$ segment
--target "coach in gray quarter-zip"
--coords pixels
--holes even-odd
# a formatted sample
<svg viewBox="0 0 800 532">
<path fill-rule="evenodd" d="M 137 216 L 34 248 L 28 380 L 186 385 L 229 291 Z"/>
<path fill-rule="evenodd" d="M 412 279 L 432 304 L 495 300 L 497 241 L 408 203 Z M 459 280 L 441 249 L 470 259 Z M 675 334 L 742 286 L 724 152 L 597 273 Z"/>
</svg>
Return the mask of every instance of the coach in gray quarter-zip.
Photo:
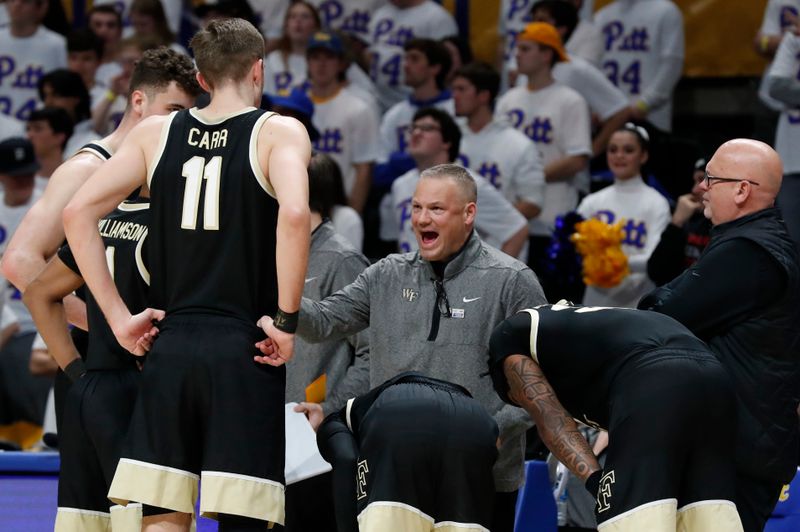
<svg viewBox="0 0 800 532">
<path fill-rule="evenodd" d="M 495 532 L 513 529 L 515 492 L 523 482 L 524 441 L 529 422 L 523 410 L 502 403 L 494 392 L 487 371 L 489 337 L 495 325 L 520 310 L 547 302 L 536 277 L 526 265 L 483 243 L 473 229 L 476 206 L 475 182 L 463 167 L 448 164 L 433 167 L 422 173 L 412 202 L 412 223 L 420 248 L 417 252 L 391 255 L 369 267 L 351 284 L 320 302 L 303 298 L 297 334 L 311 342 L 345 337 L 368 328 L 370 351 L 370 386 L 374 387 L 404 371 L 415 371 L 430 377 L 449 380 L 466 388 L 494 418 L 500 430 L 500 454 L 494 469 L 495 492 Z"/>
</svg>

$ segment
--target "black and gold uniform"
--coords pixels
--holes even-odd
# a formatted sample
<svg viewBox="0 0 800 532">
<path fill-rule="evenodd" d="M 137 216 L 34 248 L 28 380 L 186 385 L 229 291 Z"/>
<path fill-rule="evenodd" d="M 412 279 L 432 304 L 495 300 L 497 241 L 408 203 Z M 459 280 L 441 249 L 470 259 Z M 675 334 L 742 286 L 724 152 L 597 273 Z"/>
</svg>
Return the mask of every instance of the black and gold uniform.
<svg viewBox="0 0 800 532">
<path fill-rule="evenodd" d="M 577 421 L 609 431 L 609 447 L 597 497 L 598 530 L 606 531 L 666 531 L 737 531 L 742 530 L 735 506 L 734 438 L 736 417 L 734 391 L 726 373 L 706 346 L 675 320 L 657 313 L 618 308 L 579 307 L 557 304 L 524 310 L 497 326 L 491 338 L 492 377 L 500 397 L 513 404 L 503 369 L 504 359 L 513 354 L 530 355 L 539 366 L 563 406 Z"/>
<path fill-rule="evenodd" d="M 133 504 L 124 509 L 110 504 L 107 494 L 120 456 L 138 391 L 140 373 L 135 357 L 119 345 L 94 298 L 86 291 L 87 316 L 89 328 L 85 375 L 73 383 L 67 392 L 64 410 L 64 429 L 60 436 L 61 465 L 58 492 L 58 509 L 55 531 L 94 531 L 107 530 L 110 517 L 114 530 L 137 530 L 140 526 L 141 508 Z M 105 246 L 108 265 L 121 298 L 134 313 L 146 309 L 149 274 L 146 266 L 145 243 L 148 231 L 149 203 L 145 198 L 124 202 L 111 214 L 101 219 L 99 229 Z M 80 276 L 79 269 L 68 245 L 58 251 L 58 258 Z"/>
<path fill-rule="evenodd" d="M 319 428 L 317 438 L 321 453 L 333 466 L 334 493 L 338 532 L 372 531 L 425 532 L 431 531 L 486 532 L 491 524 L 494 495 L 492 468 L 497 457 L 498 426 L 479 403 L 462 386 L 406 371 L 363 395 L 349 401 L 341 411 L 331 414 Z"/>
<path fill-rule="evenodd" d="M 166 511 L 193 513 L 198 491 L 198 480 L 202 479 L 201 513 L 207 517 L 232 516 L 284 523 L 284 416 L 285 368 L 257 364 L 255 343 L 265 337 L 255 323 L 263 314 L 274 315 L 277 308 L 277 281 L 275 253 L 278 204 L 270 184 L 259 166 L 256 150 L 259 129 L 272 114 L 251 107 L 210 122 L 196 108 L 171 114 L 165 125 L 148 180 L 151 196 L 151 226 L 148 241 L 152 282 L 149 306 L 167 311 L 142 374 L 143 389 L 134 411 L 129 438 L 129 449 L 123 455 L 108 496 L 123 505 L 132 500 L 145 504 L 144 515 Z"/>
<path fill-rule="evenodd" d="M 63 410 L 68 390 L 71 385 L 70 380 L 60 368 L 57 371 L 54 382 L 54 401 L 56 418 L 57 432 L 60 436 L 66 430 L 63 426 Z M 113 154 L 112 150 L 100 141 L 95 141 L 83 145 L 75 154 L 87 153 L 92 155 L 104 162 L 108 160 Z M 79 328 L 75 327 L 70 330 L 73 342 L 80 356 L 85 360 L 88 347 L 88 333 Z M 85 286 L 75 291 L 76 296 L 83 301 L 86 299 Z M 63 243 L 66 244 L 66 238 Z"/>
</svg>

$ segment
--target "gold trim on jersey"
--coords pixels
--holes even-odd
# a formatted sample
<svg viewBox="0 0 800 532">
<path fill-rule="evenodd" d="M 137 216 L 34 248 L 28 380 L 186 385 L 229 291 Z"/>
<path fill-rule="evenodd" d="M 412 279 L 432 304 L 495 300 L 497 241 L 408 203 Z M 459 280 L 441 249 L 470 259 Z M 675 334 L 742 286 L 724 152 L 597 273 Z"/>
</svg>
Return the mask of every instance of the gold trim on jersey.
<svg viewBox="0 0 800 532">
<path fill-rule="evenodd" d="M 202 487 L 200 505 L 200 516 L 216 519 L 219 513 L 237 515 L 277 523 L 283 526 L 285 518 L 284 505 L 284 495 L 285 489 L 282 483 L 271 480 L 246 475 L 215 471 L 203 471 L 201 475 Z"/>
<path fill-rule="evenodd" d="M 489 532 L 488 529 L 476 523 L 463 523 L 452 521 L 444 521 L 435 523 L 433 518 L 411 505 L 390 501 L 378 501 L 369 504 L 358 516 L 359 530 L 393 530 L 407 532 L 428 532 L 432 530 L 439 532 Z"/>
<path fill-rule="evenodd" d="M 189 109 L 189 113 L 197 120 L 205 125 L 217 125 L 231 118 L 254 111 L 256 107 L 247 107 L 235 112 L 211 119 L 202 115 L 200 110 L 194 106 L 193 108 Z"/>
<path fill-rule="evenodd" d="M 598 525 L 598 532 L 675 532 L 677 524 L 677 499 L 664 499 L 646 503 L 616 516 Z"/>
<path fill-rule="evenodd" d="M 114 155 L 114 150 L 110 148 L 107 144 L 100 140 L 94 140 L 87 144 L 96 144 L 102 147 L 108 152 L 109 156 L 108 159 L 103 153 L 96 150 L 90 147 L 84 146 L 74 153 L 73 157 L 74 157 L 82 153 L 90 154 L 95 156 L 103 161 L 107 161 L 110 157 Z"/>
<path fill-rule="evenodd" d="M 135 250 L 135 260 L 138 271 L 143 281 L 150 287 L 150 274 L 148 269 L 144 262 L 142 254 L 143 246 L 148 234 L 148 230 L 145 231 L 142 237 L 137 243 Z"/>
<path fill-rule="evenodd" d="M 111 532 L 111 527 L 110 514 L 105 512 L 93 511 L 74 508 L 62 507 L 58 507 L 54 528 L 54 532 Z"/>
<path fill-rule="evenodd" d="M 187 471 L 126 458 L 121 458 L 119 462 L 107 497 L 113 502 L 125 506 L 131 501 L 135 501 L 149 505 L 185 513 L 193 513 L 195 501 L 197 500 L 199 475 Z"/>
<path fill-rule="evenodd" d="M 530 336 L 529 340 L 530 354 L 533 360 L 538 364 L 539 364 L 537 349 L 537 344 L 539 321 L 539 313 L 534 309 L 526 309 L 523 311 L 529 313 L 531 320 Z"/>
<path fill-rule="evenodd" d="M 258 183 L 265 192 L 272 197 L 276 199 L 276 194 L 271 184 L 261 168 L 258 159 L 258 153 L 257 144 L 260 131 L 264 124 L 270 117 L 275 116 L 275 113 L 268 112 L 261 116 L 254 125 L 252 129 L 249 145 L 249 159 L 250 165 Z"/>
<path fill-rule="evenodd" d="M 377 501 L 369 504 L 357 517 L 360 530 L 401 530 L 405 532 L 429 532 L 434 525 L 434 519 L 418 509 L 407 504 L 389 501 Z"/>
<path fill-rule="evenodd" d="M 126 506 L 114 505 L 110 507 L 111 523 L 111 530 L 114 532 L 140 532 L 142 527 L 142 505 L 137 503 L 131 503 Z"/>
<path fill-rule="evenodd" d="M 135 212 L 145 210 L 150 208 L 150 202 L 144 203 L 136 203 L 126 201 L 118 205 L 117 209 L 122 211 L 129 212 Z"/>
<path fill-rule="evenodd" d="M 704 500 L 687 505 L 677 510 L 677 530 L 684 532 L 701 532 L 711 530 L 719 532 L 743 532 L 743 526 L 734 503 L 727 500 Z"/>
<path fill-rule="evenodd" d="M 438 532 L 489 532 L 488 529 L 478 524 L 472 523 L 461 523 L 449 521 L 436 523 L 434 526 L 434 530 Z"/>
<path fill-rule="evenodd" d="M 155 170 L 159 164 L 167 143 L 171 125 L 178 111 L 174 111 L 168 115 L 166 120 L 162 127 L 159 142 L 148 170 L 147 177 L 147 183 L 149 189 L 151 187 L 151 183 Z"/>
<path fill-rule="evenodd" d="M 351 410 L 354 403 L 355 398 L 349 398 L 346 404 L 346 422 L 348 427 L 352 432 L 353 430 L 351 420 Z"/>
</svg>

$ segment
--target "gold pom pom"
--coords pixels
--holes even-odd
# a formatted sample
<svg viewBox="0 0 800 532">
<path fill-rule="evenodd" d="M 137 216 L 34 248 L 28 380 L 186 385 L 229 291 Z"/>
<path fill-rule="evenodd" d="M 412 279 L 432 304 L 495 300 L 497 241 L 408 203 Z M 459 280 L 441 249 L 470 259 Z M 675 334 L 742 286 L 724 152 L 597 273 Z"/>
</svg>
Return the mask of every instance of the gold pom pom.
<svg viewBox="0 0 800 532">
<path fill-rule="evenodd" d="M 575 232 L 570 238 L 583 258 L 583 280 L 586 285 L 607 288 L 615 287 L 630 273 L 627 257 L 622 250 L 621 246 L 624 235 L 622 228 L 622 219 L 612 226 L 600 220 L 592 218 L 575 225 Z"/>
</svg>

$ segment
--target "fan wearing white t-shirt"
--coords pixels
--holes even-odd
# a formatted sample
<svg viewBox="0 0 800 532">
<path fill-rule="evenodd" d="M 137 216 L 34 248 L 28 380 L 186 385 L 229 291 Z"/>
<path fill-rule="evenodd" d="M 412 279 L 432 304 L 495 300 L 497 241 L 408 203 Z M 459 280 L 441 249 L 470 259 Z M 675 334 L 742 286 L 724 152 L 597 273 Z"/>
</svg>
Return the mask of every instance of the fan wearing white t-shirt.
<svg viewBox="0 0 800 532">
<path fill-rule="evenodd" d="M 278 41 L 277 48 L 266 56 L 264 62 L 264 92 L 268 94 L 286 94 L 294 87 L 302 84 L 306 78 L 306 46 L 313 33 L 322 29 L 319 15 L 313 6 L 301 2 L 292 4 L 286 12 L 283 30 L 283 35 Z"/>
<path fill-rule="evenodd" d="M 309 0 L 317 9 L 322 20 L 323 28 L 342 32 L 356 37 L 363 42 L 368 42 L 369 36 L 369 26 L 372 16 L 376 10 L 385 4 L 385 0 Z"/>
<path fill-rule="evenodd" d="M 326 153 L 334 159 L 340 168 L 349 205 L 358 211 L 362 211 L 369 192 L 371 180 L 371 168 L 378 155 L 377 133 L 378 129 L 378 119 L 372 108 L 344 86 L 344 74 L 346 66 L 343 44 L 337 35 L 318 31 L 312 36 L 307 49 L 308 72 L 310 84 L 309 96 L 314 103 L 313 123 L 320 134 L 313 147 L 319 152 Z"/>
<path fill-rule="evenodd" d="M 578 198 L 576 176 L 587 168 L 591 147 L 589 110 L 585 101 L 577 92 L 554 81 L 551 71 L 554 64 L 568 59 L 557 31 L 551 24 L 535 22 L 528 25 L 517 37 L 517 62 L 520 72 L 528 76 L 528 86 L 513 88 L 498 100 L 495 113 L 499 119 L 504 119 L 531 139 L 539 149 L 544 167 L 545 186 L 542 212 L 529 223 L 531 249 L 528 262 L 536 270 L 544 259 L 557 216 L 573 210 L 577 206 Z"/>
<path fill-rule="evenodd" d="M 593 156 L 604 155 L 607 143 L 612 133 L 624 125 L 629 115 L 629 106 L 627 96 L 618 88 L 592 63 L 570 50 L 569 44 L 573 39 L 577 30 L 578 12 L 574 3 L 561 0 L 544 0 L 535 4 L 531 15 L 534 22 L 546 22 L 557 28 L 563 42 L 567 42 L 566 49 L 570 60 L 558 62 L 552 69 L 552 76 L 556 81 L 573 89 L 585 99 L 595 122 L 592 140 L 592 148 Z M 601 43 L 597 49 L 602 52 Z"/>
<path fill-rule="evenodd" d="M 413 38 L 425 38 L 437 40 L 458 34 L 458 28 L 451 14 L 440 5 L 432 0 L 389 0 L 388 4 L 383 6 L 374 13 L 370 21 L 369 36 L 370 47 L 368 54 L 371 78 L 378 87 L 381 107 L 385 110 L 404 98 L 408 94 L 405 85 L 402 62 L 404 53 L 404 45 Z"/>
<path fill-rule="evenodd" d="M 269 52 L 264 59 L 264 94 L 286 96 L 295 87 L 307 88 L 309 82 L 307 76 L 308 67 L 306 56 L 308 43 L 314 33 L 323 30 L 320 15 L 312 4 L 304 2 L 291 3 L 286 11 L 283 36 L 276 40 L 275 49 Z M 346 71 L 346 84 L 350 91 L 371 106 L 377 114 L 378 107 L 374 86 L 366 73 L 354 63 L 348 65 Z"/>
<path fill-rule="evenodd" d="M 520 85 L 517 80 L 518 72 L 514 55 L 516 47 L 516 36 L 529 23 L 535 21 L 546 21 L 558 27 L 559 25 L 551 21 L 538 19 L 533 16 L 533 11 L 540 9 L 550 11 L 555 18 L 562 19 L 569 16 L 568 24 L 571 28 L 566 37 L 562 32 L 562 41 L 568 54 L 572 57 L 578 56 L 599 68 L 602 51 L 602 36 L 599 30 L 593 23 L 590 18 L 579 20 L 579 12 L 583 6 L 583 0 L 502 0 L 499 21 L 500 26 L 499 31 L 504 40 L 503 45 L 503 52 L 501 94 L 510 86 Z"/>
<path fill-rule="evenodd" d="M 766 77 L 767 81 L 766 86 L 769 95 L 784 106 L 778 122 L 774 147 L 780 156 L 783 163 L 784 176 L 777 201 L 791 235 L 800 246 L 800 149 L 800 80 L 800 37 L 788 30 L 783 37 L 771 67 Z"/>
<path fill-rule="evenodd" d="M 0 114 L 0 141 L 13 137 L 24 136 L 25 134 L 25 123 L 3 114 Z"/>
<path fill-rule="evenodd" d="M 499 89 L 500 77 L 489 65 L 482 63 L 473 63 L 457 69 L 451 85 L 457 116 L 467 118 L 461 126 L 462 135 L 458 162 L 489 181 L 496 188 L 501 191 L 507 200 L 527 219 L 535 218 L 541 211 L 544 188 L 544 175 L 540 155 L 534 143 L 523 134 L 505 123 L 494 119 L 492 112 L 493 103 Z"/>
<path fill-rule="evenodd" d="M 579 19 L 569 38 L 565 40 L 565 47 L 568 53 L 572 57 L 581 57 L 599 69 L 601 64 L 602 54 L 602 41 L 603 37 L 599 29 L 593 21 L 591 5 L 586 6 L 582 0 L 568 0 L 569 4 L 574 6 L 578 13 Z M 584 7 L 588 7 L 588 15 L 584 16 Z"/>
<path fill-rule="evenodd" d="M 19 120 L 26 120 L 28 116 L 38 105 L 37 83 L 45 73 L 57 68 L 63 68 L 67 66 L 66 38 L 40 25 L 48 9 L 48 0 L 26 0 L 7 3 L 9 26 L 0 29 L 0 112 Z"/>
<path fill-rule="evenodd" d="M 414 115 L 410 132 L 409 152 L 414 159 L 417 166 L 393 182 L 391 190 L 381 202 L 380 217 L 380 238 L 387 241 L 397 241 L 399 251 L 403 253 L 415 250 L 419 247 L 411 225 L 411 201 L 421 171 L 440 164 L 450 163 L 458 158 L 461 135 L 459 128 L 449 113 L 430 107 L 418 110 Z M 519 255 L 525 244 L 527 233 L 525 219 L 488 181 L 473 173 L 478 191 L 478 208 L 475 221 L 475 229 L 485 242 L 514 257 Z"/>
<path fill-rule="evenodd" d="M 122 17 L 113 5 L 107 4 L 103 5 L 94 5 L 87 15 L 87 27 L 103 41 L 103 53 L 100 65 L 95 73 L 96 83 L 110 89 L 112 79 L 120 73 L 122 69 L 116 60 L 122 36 Z"/>
<path fill-rule="evenodd" d="M 46 107 L 33 111 L 30 115 L 26 127 L 27 136 L 33 146 L 36 159 L 40 166 L 39 172 L 36 176 L 36 189 L 44 190 L 52 174 L 64 162 L 64 151 L 67 141 L 72 135 L 74 128 L 71 118 L 66 110 L 56 107 Z"/>
<path fill-rule="evenodd" d="M 684 58 L 684 41 L 683 18 L 677 6 L 671 0 L 616 0 L 596 13 L 595 22 L 604 35 L 603 70 L 610 81 L 628 95 L 631 106 L 631 118 L 635 120 L 645 120 L 659 130 L 667 133 L 672 131 L 672 102 L 674 89 L 682 74 Z"/>
<path fill-rule="evenodd" d="M 436 107 L 454 116 L 454 107 L 451 93 L 445 86 L 447 73 L 449 72 L 452 60 L 446 48 L 441 42 L 431 39 L 415 38 L 405 43 L 402 65 L 406 85 L 412 89 L 412 94 L 392 106 L 383 116 L 380 126 L 382 161 L 393 160 L 406 153 L 408 146 L 408 129 L 416 111 L 425 107 Z"/>
<path fill-rule="evenodd" d="M 766 6 L 761 26 L 754 40 L 754 47 L 757 53 L 769 60 L 774 59 L 784 34 L 791 33 L 800 30 L 800 0 L 769 0 Z M 759 97 L 764 104 L 776 111 L 782 111 L 785 107 L 785 101 L 770 96 L 766 81 L 772 69 L 772 65 L 768 64 L 764 70 L 764 74 L 761 80 L 759 88 Z"/>
<path fill-rule="evenodd" d="M 0 257 L 24 216 L 41 194 L 35 185 L 35 175 L 39 167 L 34 154 L 34 148 L 30 141 L 21 137 L 14 137 L 0 142 L 0 182 L 2 189 L 0 196 Z M 19 320 L 22 333 L 28 333 L 35 330 L 32 319 L 21 299 L 19 292 L 1 276 L 2 286 L 0 290 L 0 298 L 13 309 Z"/>
</svg>

